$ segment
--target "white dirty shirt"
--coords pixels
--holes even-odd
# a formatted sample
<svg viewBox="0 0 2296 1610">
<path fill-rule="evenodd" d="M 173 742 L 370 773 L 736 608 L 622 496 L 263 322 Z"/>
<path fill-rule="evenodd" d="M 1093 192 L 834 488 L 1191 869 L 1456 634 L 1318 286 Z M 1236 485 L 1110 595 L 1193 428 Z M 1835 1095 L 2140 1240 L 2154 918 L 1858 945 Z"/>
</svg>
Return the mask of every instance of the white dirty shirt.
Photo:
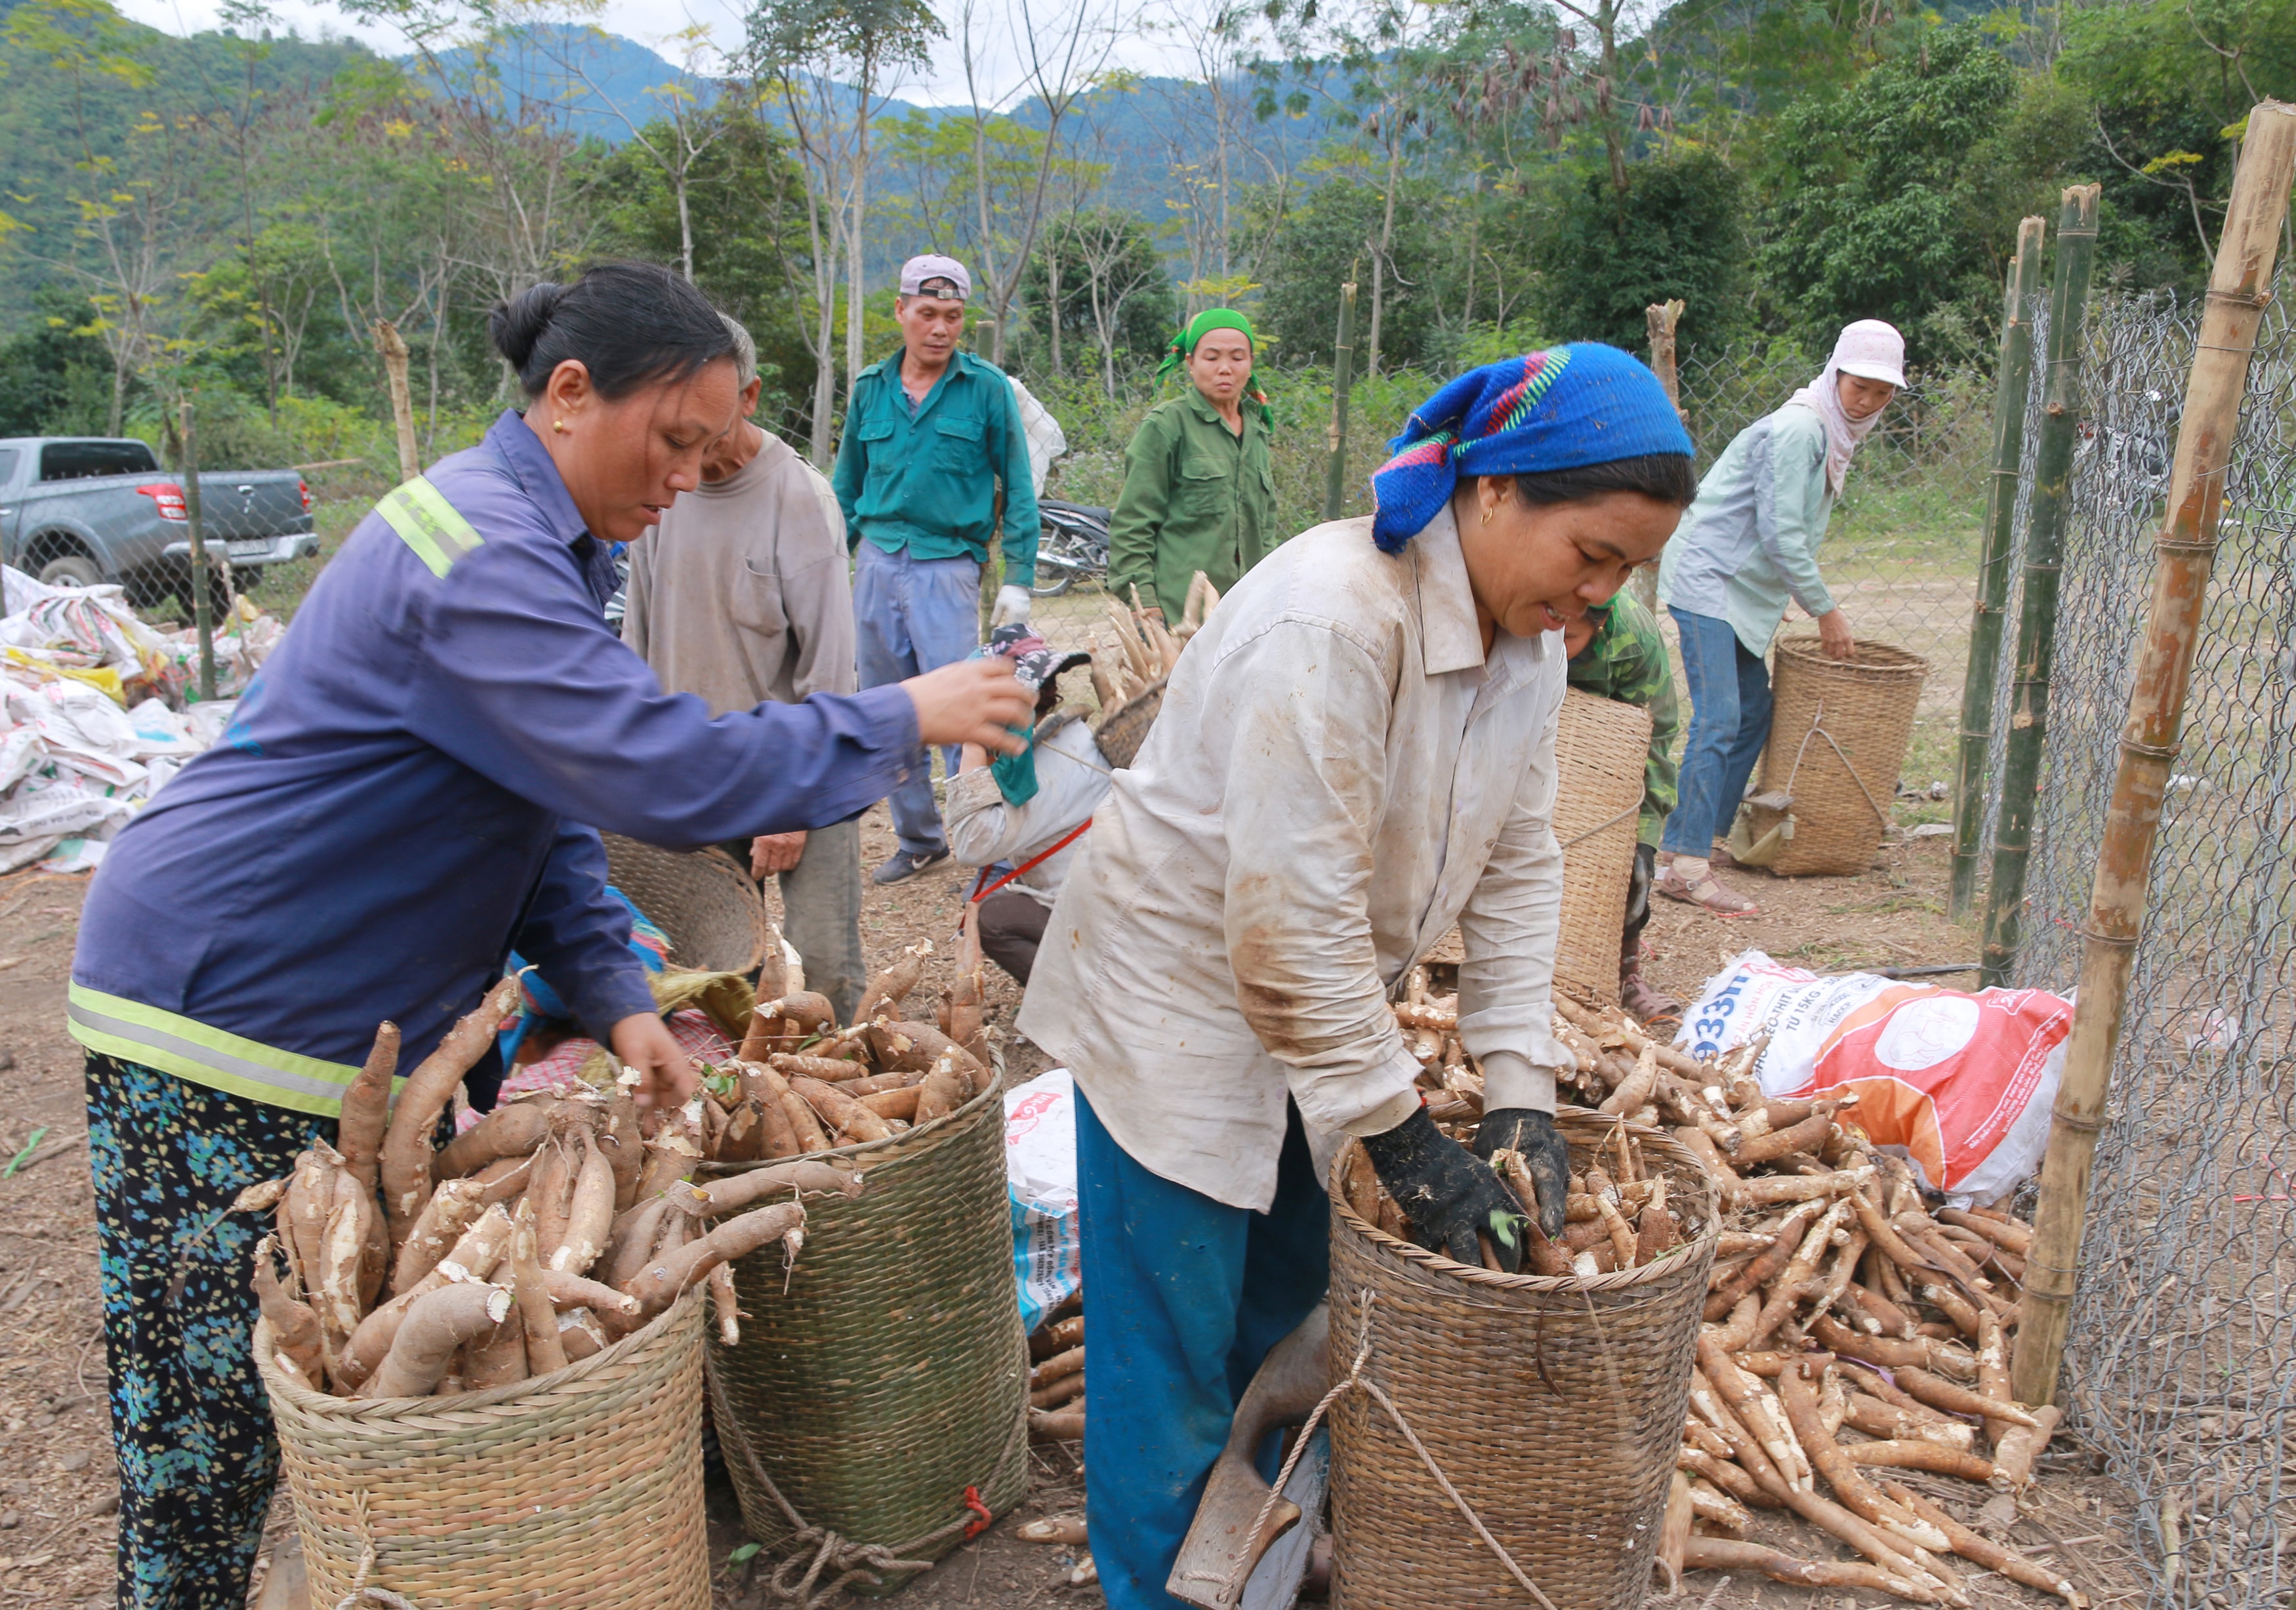
<svg viewBox="0 0 2296 1610">
<path fill-rule="evenodd" d="M 1088 850 L 1057 899 L 1017 1026 L 1070 1068 L 1098 1116 L 1128 1154 L 1155 1173 L 1231 1205 L 1265 1212 L 1273 1202 L 1289 1095 L 1313 1136 L 1382 1132 L 1409 1115 L 1418 1069 L 1387 1006 L 1390 990 L 1456 922 L 1463 933 L 1460 1036 L 1492 1079 L 1492 1105 L 1554 1106 L 1554 1070 L 1571 1065 L 1550 1031 L 1550 993 L 1562 859 L 1550 825 L 1557 784 L 1554 752 L 1566 660 L 1559 636 L 1496 638 L 1487 663 L 1457 535 L 1447 505 L 1398 557 L 1376 550 L 1366 518 L 1321 525 L 1277 549 L 1230 592 L 1183 653 L 1146 745 L 1095 811 Z"/>
</svg>

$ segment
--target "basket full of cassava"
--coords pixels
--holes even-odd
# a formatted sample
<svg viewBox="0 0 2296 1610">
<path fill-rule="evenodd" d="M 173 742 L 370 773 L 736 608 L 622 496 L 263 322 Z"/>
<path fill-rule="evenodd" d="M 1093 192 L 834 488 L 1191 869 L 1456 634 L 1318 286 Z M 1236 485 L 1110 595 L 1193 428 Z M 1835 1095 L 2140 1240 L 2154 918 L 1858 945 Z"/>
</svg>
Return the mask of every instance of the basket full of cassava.
<svg viewBox="0 0 2296 1610">
<path fill-rule="evenodd" d="M 1344 1391 L 1331 1407 L 1334 1606 L 1537 1602 L 1521 1585 L 1526 1577 L 1556 1610 L 1612 1610 L 1641 1604 L 1669 1491 L 1718 1228 L 1714 1188 L 1697 1156 L 1669 1134 L 1619 1113 L 1562 1109 L 1556 1122 L 1571 1152 L 1568 1225 L 1556 1241 L 1529 1225 L 1521 1273 L 1469 1266 L 1419 1246 L 1355 1141 L 1340 1151 L 1332 1171 L 1331 1361 L 1333 1373 L 1379 1389 Z M 1452 1004 L 1422 1001 L 1397 1008 L 1433 1085 L 1430 1109 L 1456 1139 L 1471 1140 L 1481 1108 L 1474 1072 L 1457 1051 Z M 1526 1203 L 1537 1198 L 1522 1159 L 1501 1150 L 1491 1162 Z"/>
<path fill-rule="evenodd" d="M 240 1205 L 276 1209 L 276 1230 L 258 1246 L 252 1279 L 262 1308 L 254 1348 L 273 1409 L 316 1603 L 334 1604 L 376 1589 L 423 1606 L 583 1606 L 586 1610 L 704 1610 L 709 1601 L 701 1485 L 703 1291 L 732 1322 L 728 1260 L 765 1248 L 793 1260 L 803 1244 L 806 1194 L 859 1192 L 853 1171 L 811 1161 L 699 1187 L 686 1180 L 701 1150 L 695 1110 L 660 1114 L 645 1135 L 629 1087 L 528 1098 L 502 1105 L 439 1149 L 433 1136 L 456 1087 L 519 1001 L 516 980 L 504 980 L 409 1076 L 392 1104 L 398 1031 L 386 1023 L 365 1065 L 346 1089 L 336 1143 L 309 1147 L 288 1179 L 250 1190 Z"/>
<path fill-rule="evenodd" d="M 784 974 L 783 994 L 759 1003 L 734 1063 L 711 1075 L 703 1102 L 705 1164 L 713 1193 L 804 1159 L 859 1172 L 868 1186 L 857 1197 L 817 1203 L 808 1223 L 806 1256 L 792 1272 L 767 1248 L 733 1264 L 736 1296 L 754 1320 L 710 1343 L 710 1392 L 719 1437 L 750 1535 L 780 1554 L 782 1579 L 866 1592 L 888 1591 L 960 1542 L 985 1507 L 999 1513 L 1017 1502 L 1028 1486 L 1028 1357 L 1014 1285 L 1000 1077 L 982 1029 L 980 957 L 969 942 L 938 1009 L 925 1006 L 920 987 L 932 945 L 913 945 L 868 981 L 850 1023 L 839 1024 L 830 1001 Z"/>
</svg>

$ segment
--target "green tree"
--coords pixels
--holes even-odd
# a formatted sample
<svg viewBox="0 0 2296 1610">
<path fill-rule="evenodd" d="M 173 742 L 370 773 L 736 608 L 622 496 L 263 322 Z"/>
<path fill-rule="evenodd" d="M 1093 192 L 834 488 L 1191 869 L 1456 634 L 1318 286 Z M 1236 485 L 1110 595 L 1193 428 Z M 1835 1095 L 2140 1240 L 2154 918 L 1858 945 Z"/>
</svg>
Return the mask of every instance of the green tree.
<svg viewBox="0 0 2296 1610">
<path fill-rule="evenodd" d="M 1177 313 L 1175 294 L 1152 231 L 1136 213 L 1108 207 L 1090 207 L 1057 217 L 1044 226 L 1022 283 L 1022 297 L 1046 326 L 1046 346 L 1054 368 L 1061 370 L 1065 345 L 1089 347 L 1098 352 L 1104 388 L 1112 398 L 1117 390 L 1117 353 L 1135 362 L 1160 352 L 1171 335 Z"/>
<path fill-rule="evenodd" d="M 2205 276 L 2228 194 L 2237 142 L 2250 108 L 2263 98 L 2296 99 L 2296 8 L 2283 0 L 2151 0 L 2144 4 L 2068 10 L 2057 77 L 2094 102 L 2090 167 L 2104 186 L 2101 250 L 2107 261 L 2130 262 L 2146 283 L 2179 277 L 2195 284 Z"/>
<path fill-rule="evenodd" d="M 1386 283 L 1396 292 L 1387 303 L 1382 346 L 1389 370 L 1419 362 L 1439 322 L 1449 198 L 1436 182 L 1422 179 L 1400 180 L 1391 202 L 1383 175 L 1377 178 L 1332 177 L 1309 190 L 1273 223 L 1271 245 L 1263 261 L 1260 323 L 1275 340 L 1283 362 L 1328 361 L 1335 339 L 1340 286 L 1355 275 L 1368 306 L 1372 264 L 1383 261 Z M 1250 206 L 1255 209 L 1271 205 L 1273 197 L 1255 192 Z"/>
<path fill-rule="evenodd" d="M 700 113 L 687 111 L 684 127 L 651 127 L 652 150 L 633 142 L 604 160 L 596 191 L 603 211 L 604 251 L 660 260 L 676 261 L 690 243 L 694 282 L 719 306 L 747 326 L 758 346 L 764 415 L 778 431 L 797 431 L 807 415 L 814 364 L 799 312 L 800 291 L 808 277 L 803 176 L 783 137 L 730 94 Z M 652 153 L 683 136 L 698 153 L 681 175 L 674 175 Z"/>
<path fill-rule="evenodd" d="M 1748 242 L 1742 223 L 1747 187 L 1734 168 L 1713 153 L 1692 148 L 1669 158 L 1630 164 L 1624 193 L 1614 190 L 1604 174 L 1593 174 L 1568 185 L 1530 245 L 1540 275 L 1537 301 L 1540 325 L 1560 340 L 1594 339 L 1639 352 L 1646 343 L 1645 308 L 1652 303 L 1680 297 L 1689 307 L 1679 337 L 1685 351 L 1717 348 L 1743 325 Z"/>
<path fill-rule="evenodd" d="M 1865 316 L 1887 320 L 1903 330 L 1916 362 L 1962 355 L 1989 321 L 2017 215 L 2040 201 L 2056 173 L 2030 170 L 2004 184 L 2003 171 L 2036 134 L 2019 115 L 2023 96 L 2018 70 L 1974 22 L 1934 29 L 1915 51 L 1884 61 L 1840 95 L 1796 102 L 1784 111 L 1766 165 L 1772 192 L 1759 267 L 1785 319 L 1822 351 L 1840 324 Z"/>
<path fill-rule="evenodd" d="M 97 310 L 86 300 L 59 283 L 51 283 L 35 294 L 32 316 L 14 336 L 0 345 L 0 437 L 66 433 L 96 428 L 102 420 L 84 418 L 86 400 L 102 395 L 109 389 L 111 361 L 102 341 L 90 333 L 98 320 Z"/>
</svg>

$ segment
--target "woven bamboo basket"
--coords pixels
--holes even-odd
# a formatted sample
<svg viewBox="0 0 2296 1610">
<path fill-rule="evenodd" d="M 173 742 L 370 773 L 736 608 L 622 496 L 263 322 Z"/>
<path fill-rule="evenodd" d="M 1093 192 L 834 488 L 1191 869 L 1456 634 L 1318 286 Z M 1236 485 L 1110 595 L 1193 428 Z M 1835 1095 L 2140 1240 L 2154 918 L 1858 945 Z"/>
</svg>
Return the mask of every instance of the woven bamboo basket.
<svg viewBox="0 0 2296 1610">
<path fill-rule="evenodd" d="M 709 1341 L 712 1410 L 748 1531 L 775 1552 L 801 1541 L 790 1513 L 855 1545 L 876 1545 L 900 1560 L 931 1562 L 953 1548 L 975 1515 L 965 1503 L 968 1488 L 997 1514 L 1017 1503 L 1028 1486 L 1026 1346 L 1015 1291 L 1000 1077 L 953 1114 L 887 1140 L 821 1154 L 849 1162 L 867 1177 L 860 1196 L 808 1202 L 805 1252 L 790 1274 L 776 1247 L 755 1253 L 733 1266 L 744 1319 L 738 1346 Z M 856 1590 L 890 1591 L 910 1573 L 881 1572 L 884 1581 Z"/>
<path fill-rule="evenodd" d="M 1868 871 L 1882 842 L 1929 661 L 1906 651 L 1878 642 L 1858 641 L 1852 660 L 1836 661 L 1823 655 L 1815 636 L 1779 640 L 1775 646 L 1774 716 L 1761 768 L 1759 793 L 1789 795 L 1792 830 L 1768 865 L 1779 875 L 1857 875 Z"/>
<path fill-rule="evenodd" d="M 448 1398 L 348 1400 L 316 1392 L 285 1379 L 272 1361 L 267 1327 L 258 1322 L 254 1352 L 270 1399 L 315 1605 L 335 1606 L 365 1584 L 390 1590 L 424 1609 L 707 1610 L 710 1601 L 701 1451 L 703 1300 L 698 1287 L 640 1331 L 592 1357 L 537 1379 Z"/>
<path fill-rule="evenodd" d="M 1114 769 L 1131 767 L 1160 708 L 1167 680 L 1160 678 L 1107 714 L 1095 729 L 1095 742 Z"/>
<path fill-rule="evenodd" d="M 758 970 L 767 953 L 769 929 L 758 888 L 726 853 L 713 848 L 693 852 L 673 851 L 611 834 L 602 834 L 609 865 L 609 878 L 668 936 L 671 966 L 696 971 L 747 973 Z"/>
<path fill-rule="evenodd" d="M 1361 1377 L 1378 1384 L 1468 1507 L 1558 1610 L 1629 1610 L 1644 1600 L 1687 1401 L 1697 1332 L 1718 1228 L 1711 1183 L 1691 1152 L 1660 1130 L 1632 1128 L 1644 1160 L 1669 1179 L 1669 1203 L 1689 1209 L 1695 1233 L 1677 1254 L 1644 1268 L 1580 1279 L 1504 1274 L 1467 1267 L 1386 1234 L 1353 1215 L 1337 1186 L 1346 1153 L 1333 1163 L 1331 1300 L 1332 1376 L 1343 1377 L 1369 1340 Z M 1400 1606 L 1529 1605 L 1531 1599 L 1449 1498 L 1384 1409 L 1368 1392 L 1343 1392 L 1332 1409 L 1333 1610 L 1389 1610 Z M 1566 1108 L 1557 1121 L 1579 1169 L 1622 1121 Z"/>
<path fill-rule="evenodd" d="M 1557 737 L 1558 793 L 1553 828 L 1565 857 L 1554 977 L 1556 983 L 1608 1000 L 1617 997 L 1627 899 L 1638 834 L 1650 723 L 1647 711 L 1575 690 L 1565 690 Z M 1461 934 L 1453 927 L 1419 959 L 1431 966 L 1456 965 L 1465 958 Z"/>
<path fill-rule="evenodd" d="M 1570 688 L 1560 710 L 1556 752 L 1559 786 L 1553 828 L 1565 857 L 1554 981 L 1609 999 L 1617 995 L 1627 899 L 1637 840 L 1651 722 L 1647 710 Z"/>
</svg>

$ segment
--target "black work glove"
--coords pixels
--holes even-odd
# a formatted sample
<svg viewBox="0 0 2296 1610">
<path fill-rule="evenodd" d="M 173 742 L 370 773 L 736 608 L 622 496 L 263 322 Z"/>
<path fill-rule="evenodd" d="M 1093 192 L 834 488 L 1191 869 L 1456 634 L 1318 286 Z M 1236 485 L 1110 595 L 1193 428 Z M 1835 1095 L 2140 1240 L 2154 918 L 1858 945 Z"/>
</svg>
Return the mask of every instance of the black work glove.
<svg viewBox="0 0 2296 1610">
<path fill-rule="evenodd" d="M 1554 1128 L 1552 1114 L 1530 1109 L 1516 1108 L 1488 1112 L 1480 1121 L 1472 1147 L 1473 1154 L 1487 1162 L 1496 1150 L 1511 1149 L 1521 1154 L 1532 1179 L 1538 1198 L 1536 1208 L 1540 1228 L 1552 1240 L 1564 1233 L 1569 1172 L 1568 1146 Z"/>
<path fill-rule="evenodd" d="M 1401 1124 L 1382 1134 L 1364 1138 L 1363 1144 L 1380 1180 L 1410 1222 L 1420 1244 L 1474 1268 L 1482 1266 L 1477 1232 L 1488 1236 L 1502 1267 L 1510 1273 L 1519 1270 L 1522 1250 L 1522 1205 L 1488 1165 L 1440 1132 L 1423 1105 Z"/>
</svg>

